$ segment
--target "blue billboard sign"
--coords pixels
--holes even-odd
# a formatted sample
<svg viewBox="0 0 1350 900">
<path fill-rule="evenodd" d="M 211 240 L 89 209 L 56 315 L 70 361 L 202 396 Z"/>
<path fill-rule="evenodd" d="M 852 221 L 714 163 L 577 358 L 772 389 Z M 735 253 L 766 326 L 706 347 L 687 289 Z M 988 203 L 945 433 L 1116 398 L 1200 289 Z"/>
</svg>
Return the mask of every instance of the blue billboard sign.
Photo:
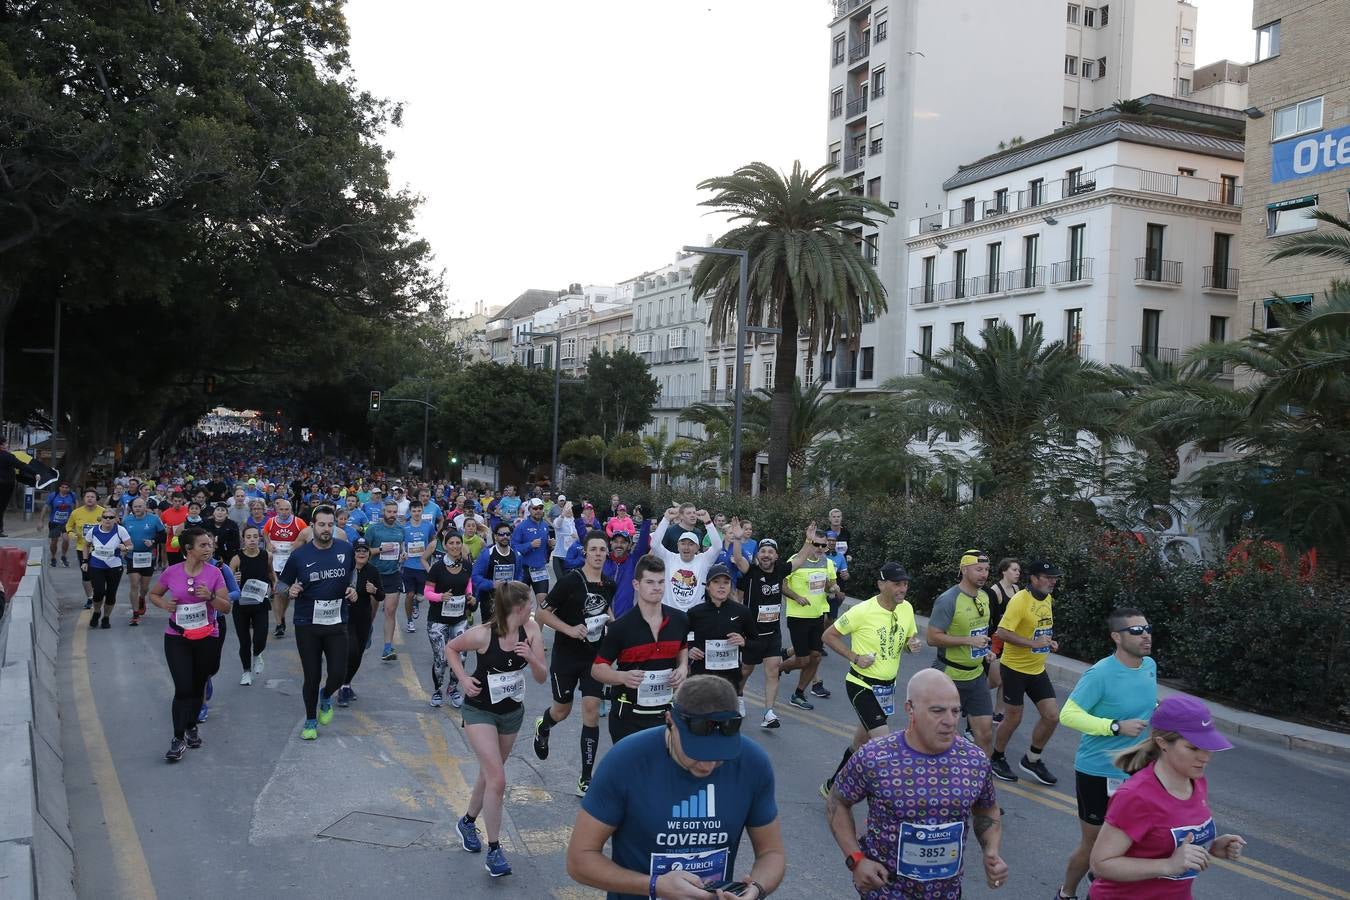
<svg viewBox="0 0 1350 900">
<path fill-rule="evenodd" d="M 1350 125 L 1280 142 L 1272 145 L 1272 182 L 1277 183 L 1306 177 L 1342 168 L 1350 168 Z"/>
</svg>

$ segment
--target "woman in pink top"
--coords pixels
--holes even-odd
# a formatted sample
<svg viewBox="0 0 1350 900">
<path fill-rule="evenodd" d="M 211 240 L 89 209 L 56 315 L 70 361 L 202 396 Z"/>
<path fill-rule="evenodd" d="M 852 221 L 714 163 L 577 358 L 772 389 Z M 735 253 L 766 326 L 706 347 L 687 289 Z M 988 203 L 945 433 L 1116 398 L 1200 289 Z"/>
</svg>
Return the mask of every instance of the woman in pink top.
<svg viewBox="0 0 1350 900">
<path fill-rule="evenodd" d="M 1131 900 L 1184 900 L 1192 897 L 1193 880 L 1208 867 L 1211 857 L 1238 860 L 1246 841 L 1234 834 L 1218 835 L 1207 801 L 1207 783 L 1203 772 L 1213 753 L 1233 747 L 1214 727 L 1211 713 L 1200 700 L 1184 695 L 1175 695 L 1160 702 L 1150 720 L 1151 732 L 1147 741 L 1116 756 L 1115 765 L 1133 775 L 1109 800 L 1105 821 L 1091 854 L 1091 868 L 1096 877 L 1088 896 L 1093 900 L 1124 898 Z"/>
<path fill-rule="evenodd" d="M 633 520 L 628 514 L 626 505 L 618 504 L 616 511 L 616 515 L 612 516 L 606 524 L 605 530 L 608 537 L 613 537 L 616 532 L 622 531 L 631 537 L 637 534 L 637 530 Z"/>
<path fill-rule="evenodd" d="M 217 619 L 219 613 L 228 613 L 232 607 L 223 575 L 210 561 L 214 552 L 214 540 L 201 528 L 186 528 L 178 535 L 184 562 L 167 567 L 150 593 L 150 602 L 171 614 L 164 638 L 166 659 L 175 688 L 171 709 L 174 735 L 165 757 L 170 762 L 181 760 L 185 749 L 201 747 L 202 743 L 196 724 L 207 680 L 219 667 L 222 644 Z"/>
</svg>

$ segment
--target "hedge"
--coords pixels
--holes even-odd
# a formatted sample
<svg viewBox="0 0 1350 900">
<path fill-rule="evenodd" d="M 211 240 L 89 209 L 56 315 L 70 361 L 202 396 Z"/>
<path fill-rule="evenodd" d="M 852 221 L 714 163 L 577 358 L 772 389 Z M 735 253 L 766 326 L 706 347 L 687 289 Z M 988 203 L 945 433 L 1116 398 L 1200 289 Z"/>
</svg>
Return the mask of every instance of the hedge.
<svg viewBox="0 0 1350 900">
<path fill-rule="evenodd" d="M 1307 583 L 1279 574 L 1278 565 L 1171 566 L 1154 551 L 1067 511 L 1003 494 L 964 503 L 887 496 L 802 493 L 754 498 L 574 475 L 564 488 L 572 500 L 588 499 L 605 509 L 612 493 L 654 515 L 679 502 L 753 519 L 756 537 L 774 537 L 795 551 L 810 520 L 824 527 L 830 508 L 840 507 L 851 533 L 851 594 L 866 596 L 881 564 L 891 559 L 903 563 L 913 576 L 909 597 L 919 613 L 928 613 L 935 597 L 957 580 L 957 560 L 965 549 L 980 548 L 992 558 L 1051 559 L 1066 572 L 1056 593 L 1056 634 L 1061 653 L 1090 663 L 1111 651 L 1104 621 L 1115 606 L 1136 606 L 1154 623 L 1154 652 L 1162 677 L 1187 689 L 1257 711 L 1288 717 L 1308 717 L 1350 728 L 1350 588 L 1331 580 Z"/>
</svg>

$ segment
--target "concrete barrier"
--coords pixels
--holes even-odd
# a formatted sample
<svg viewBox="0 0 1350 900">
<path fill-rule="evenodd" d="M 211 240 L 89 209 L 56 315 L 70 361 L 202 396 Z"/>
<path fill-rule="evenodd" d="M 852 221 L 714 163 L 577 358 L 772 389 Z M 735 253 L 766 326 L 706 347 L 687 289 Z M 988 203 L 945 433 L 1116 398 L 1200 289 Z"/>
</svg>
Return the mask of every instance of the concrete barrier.
<svg viewBox="0 0 1350 900">
<path fill-rule="evenodd" d="M 7 545 L 28 546 L 29 565 L 0 622 L 0 799 L 0 897 L 18 900 L 64 900 L 75 897 L 73 849 L 64 779 L 56 671 L 59 643 L 59 610 L 55 590 L 42 565 L 46 549 L 41 541 L 6 541 Z"/>
</svg>

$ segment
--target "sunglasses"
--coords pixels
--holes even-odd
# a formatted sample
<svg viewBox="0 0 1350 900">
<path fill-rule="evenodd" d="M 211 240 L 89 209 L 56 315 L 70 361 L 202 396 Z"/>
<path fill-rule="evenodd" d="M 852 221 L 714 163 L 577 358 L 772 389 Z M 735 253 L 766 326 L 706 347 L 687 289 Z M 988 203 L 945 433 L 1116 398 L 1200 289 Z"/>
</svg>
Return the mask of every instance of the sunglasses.
<svg viewBox="0 0 1350 900">
<path fill-rule="evenodd" d="M 1152 634 L 1153 630 L 1151 625 L 1134 625 L 1118 630 L 1122 633 L 1128 633 L 1134 636 L 1141 636 L 1145 634 Z"/>
<path fill-rule="evenodd" d="M 495 536 L 499 538 L 504 537 L 510 537 L 512 532 L 497 532 Z"/>
<path fill-rule="evenodd" d="M 110 515 L 104 515 L 100 517 L 103 520 L 115 520 L 116 516 Z"/>
<path fill-rule="evenodd" d="M 714 719 L 690 716 L 680 713 L 680 717 L 691 735 L 698 737 L 705 737 L 715 734 L 730 737 L 739 734 L 743 720 L 739 716 L 728 719 Z"/>
<path fill-rule="evenodd" d="M 813 543 L 813 547 L 820 549 L 826 549 L 829 545 L 825 543 Z"/>
</svg>

